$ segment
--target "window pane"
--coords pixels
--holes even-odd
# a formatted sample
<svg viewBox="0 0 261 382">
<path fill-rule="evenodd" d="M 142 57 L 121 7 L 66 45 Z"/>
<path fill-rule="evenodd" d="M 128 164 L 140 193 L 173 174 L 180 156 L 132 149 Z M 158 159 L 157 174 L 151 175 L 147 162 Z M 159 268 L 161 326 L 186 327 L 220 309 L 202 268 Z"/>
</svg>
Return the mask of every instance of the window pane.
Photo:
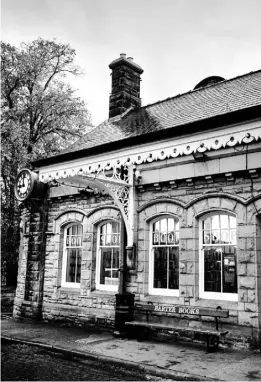
<svg viewBox="0 0 261 382">
<path fill-rule="evenodd" d="M 232 216 L 229 217 L 230 223 L 230 228 L 236 228 L 236 218 Z"/>
<path fill-rule="evenodd" d="M 219 219 L 220 217 L 219 215 L 215 215 L 211 217 L 211 220 L 212 230 L 216 230 L 220 228 L 220 223 Z"/>
<path fill-rule="evenodd" d="M 119 246 L 120 244 L 120 238 L 119 227 L 120 227 L 119 223 L 115 222 L 111 222 L 113 223 L 107 223 L 101 226 L 100 231 L 100 246 Z"/>
<path fill-rule="evenodd" d="M 208 292 L 221 292 L 221 248 L 215 247 L 208 247 L 204 249 L 204 271 L 205 275 L 204 290 Z"/>
<path fill-rule="evenodd" d="M 119 257 L 119 249 L 117 248 L 101 248 L 101 257 L 100 278 L 100 284 L 107 285 L 118 285 L 118 279 Z"/>
<path fill-rule="evenodd" d="M 168 219 L 168 231 L 171 232 L 169 231 L 174 231 L 175 227 L 174 226 L 175 224 L 174 219 Z"/>
<path fill-rule="evenodd" d="M 172 243 L 172 245 L 175 244 L 175 235 L 174 231 L 169 231 L 167 235 L 167 244 L 171 245 Z"/>
<path fill-rule="evenodd" d="M 173 218 L 164 218 L 159 220 L 153 224 L 153 243 L 156 247 L 153 248 L 153 288 L 170 289 L 179 289 L 179 250 L 178 246 L 179 242 L 179 223 Z"/>
<path fill-rule="evenodd" d="M 106 224 L 105 224 L 101 226 L 100 229 L 101 234 L 106 234 Z"/>
<path fill-rule="evenodd" d="M 159 221 L 157 221 L 157 222 L 153 224 L 153 232 L 159 231 Z"/>
<path fill-rule="evenodd" d="M 163 219 L 161 220 L 160 221 L 160 231 L 162 232 L 166 232 L 167 230 L 167 219 Z"/>
<path fill-rule="evenodd" d="M 66 278 L 66 282 L 75 282 L 79 283 L 80 282 L 81 270 L 81 249 L 68 248 L 67 251 L 67 261 Z"/>
<path fill-rule="evenodd" d="M 206 230 L 210 230 L 211 228 L 211 220 L 212 219 L 208 218 L 204 220 L 203 223 L 203 229 Z"/>
<path fill-rule="evenodd" d="M 227 215 L 220 215 L 221 230 L 222 229 L 229 228 L 228 222 L 229 218 L 229 216 Z"/>
<path fill-rule="evenodd" d="M 211 243 L 214 244 L 219 244 L 220 242 L 220 231 L 218 230 L 212 230 L 211 235 Z"/>
<path fill-rule="evenodd" d="M 165 245 L 167 244 L 167 231 L 161 231 L 160 234 L 160 244 Z"/>
<path fill-rule="evenodd" d="M 178 289 L 179 287 L 179 249 L 176 247 L 172 247 L 170 248 L 169 249 L 169 277 L 168 288 L 171 289 Z"/>
<path fill-rule="evenodd" d="M 160 235 L 159 232 L 154 232 L 153 235 L 153 243 L 154 245 L 158 245 L 159 243 L 159 239 Z"/>
<path fill-rule="evenodd" d="M 82 231 L 83 233 L 82 225 L 74 224 L 66 229 L 66 243 L 65 241 L 66 247 L 65 249 L 66 253 L 66 267 L 65 282 L 80 283 L 81 277 L 81 263 L 82 249 L 80 248 L 82 245 Z"/>
<path fill-rule="evenodd" d="M 236 260 L 236 248 L 233 246 L 226 246 L 224 247 L 223 248 L 223 292 L 226 293 L 237 293 L 237 281 Z"/>
<path fill-rule="evenodd" d="M 179 234 L 178 230 L 175 234 L 175 244 L 178 245 L 179 243 Z"/>
<path fill-rule="evenodd" d="M 237 293 L 237 282 L 236 259 L 236 247 L 232 246 L 223 246 L 221 247 L 211 247 L 205 248 L 204 253 L 205 279 L 205 286 L 204 290 L 210 292 Z"/>
<path fill-rule="evenodd" d="M 168 249 L 169 248 L 165 247 L 154 248 L 154 274 L 153 287 L 156 288 L 167 288 L 167 264 L 168 258 L 167 253 Z"/>
<path fill-rule="evenodd" d="M 230 232 L 230 243 L 236 245 L 236 229 L 231 229 Z"/>
<path fill-rule="evenodd" d="M 107 235 L 110 235 L 112 232 L 112 224 L 111 223 L 107 223 L 106 226 L 106 231 Z"/>
<path fill-rule="evenodd" d="M 211 232 L 210 230 L 207 230 L 203 231 L 203 243 L 206 244 L 210 244 L 211 242 Z"/>
<path fill-rule="evenodd" d="M 119 233 L 119 223 L 115 222 L 112 222 L 111 224 L 112 228 L 110 229 L 112 229 L 112 233 Z"/>
<path fill-rule="evenodd" d="M 222 229 L 221 232 L 221 243 L 224 244 L 229 244 L 230 242 L 230 234 L 228 229 Z"/>
<path fill-rule="evenodd" d="M 80 283 L 81 279 L 81 250 L 78 250 L 77 264 L 76 271 L 76 282 L 79 283 Z"/>
</svg>

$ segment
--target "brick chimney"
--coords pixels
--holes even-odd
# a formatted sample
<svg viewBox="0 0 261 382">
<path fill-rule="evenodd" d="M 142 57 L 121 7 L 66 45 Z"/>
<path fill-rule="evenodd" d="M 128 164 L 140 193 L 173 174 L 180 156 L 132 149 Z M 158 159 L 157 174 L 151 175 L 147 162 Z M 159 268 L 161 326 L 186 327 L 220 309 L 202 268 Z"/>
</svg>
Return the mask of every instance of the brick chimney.
<svg viewBox="0 0 261 382">
<path fill-rule="evenodd" d="M 140 83 L 141 79 L 140 76 L 143 72 L 142 68 L 134 62 L 132 57 L 126 58 L 126 54 L 120 54 L 120 57 L 112 62 L 108 67 L 113 70 L 111 74 L 112 78 L 112 90 L 110 95 L 109 104 L 109 118 L 111 118 L 121 114 L 125 111 L 132 106 L 134 108 L 141 107 L 140 88 Z"/>
</svg>

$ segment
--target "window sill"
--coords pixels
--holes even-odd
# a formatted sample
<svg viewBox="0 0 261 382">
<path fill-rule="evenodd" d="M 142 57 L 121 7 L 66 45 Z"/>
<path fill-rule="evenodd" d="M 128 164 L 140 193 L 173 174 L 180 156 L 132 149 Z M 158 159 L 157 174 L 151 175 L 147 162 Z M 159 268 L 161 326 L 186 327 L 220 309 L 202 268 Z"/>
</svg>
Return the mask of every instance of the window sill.
<svg viewBox="0 0 261 382">
<path fill-rule="evenodd" d="M 199 297 L 200 299 L 205 300 L 219 301 L 223 302 L 227 301 L 229 303 L 238 302 L 238 294 L 227 294 L 219 293 L 221 294 L 215 293 L 203 293 Z"/>
<path fill-rule="evenodd" d="M 238 305 L 238 301 L 232 301 L 220 299 L 213 299 L 201 297 L 195 303 L 195 304 L 200 307 L 207 307 L 216 309 L 218 305 L 222 307 L 222 309 L 234 310 L 237 310 Z"/>
<path fill-rule="evenodd" d="M 68 287 L 64 286 L 62 286 L 56 289 L 59 290 L 57 291 L 69 293 L 80 294 L 80 288 L 77 287 L 77 288 Z"/>
<path fill-rule="evenodd" d="M 105 295 L 114 295 L 114 296 L 119 292 L 117 291 L 100 290 L 92 290 L 94 291 L 90 291 L 90 296 L 93 296 L 98 295 L 96 296 Z"/>
<path fill-rule="evenodd" d="M 179 290 L 164 290 L 156 289 L 152 289 L 150 290 L 149 291 L 149 296 L 154 296 L 171 297 L 179 297 Z"/>
<path fill-rule="evenodd" d="M 154 303 L 163 303 L 163 299 L 164 299 L 164 303 L 169 304 L 180 304 L 179 301 L 179 296 L 160 295 L 153 295 L 149 294 L 145 296 L 140 300 L 143 302 L 148 302 L 150 301 Z"/>
</svg>

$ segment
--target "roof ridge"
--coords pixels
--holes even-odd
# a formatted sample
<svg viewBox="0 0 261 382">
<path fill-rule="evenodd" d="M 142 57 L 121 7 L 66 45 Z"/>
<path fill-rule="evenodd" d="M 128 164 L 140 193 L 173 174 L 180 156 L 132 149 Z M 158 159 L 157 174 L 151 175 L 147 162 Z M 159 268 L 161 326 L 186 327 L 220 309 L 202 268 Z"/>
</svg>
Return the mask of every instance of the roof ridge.
<svg viewBox="0 0 261 382">
<path fill-rule="evenodd" d="M 190 90 L 184 93 L 182 93 L 175 95 L 176 96 L 166 98 L 162 100 L 157 101 L 153 103 L 145 105 L 139 108 L 134 110 L 135 111 L 149 107 L 168 101 L 187 95 L 192 93 L 201 91 L 207 88 L 208 88 L 220 85 L 220 84 L 224 84 L 225 82 L 229 82 L 246 76 L 260 72 L 261 72 L 261 69 L 259 69 L 255 71 L 251 71 L 247 73 L 233 77 L 229 79 L 226 79 L 217 83 L 211 84 L 201 88 L 195 89 Z"/>
</svg>

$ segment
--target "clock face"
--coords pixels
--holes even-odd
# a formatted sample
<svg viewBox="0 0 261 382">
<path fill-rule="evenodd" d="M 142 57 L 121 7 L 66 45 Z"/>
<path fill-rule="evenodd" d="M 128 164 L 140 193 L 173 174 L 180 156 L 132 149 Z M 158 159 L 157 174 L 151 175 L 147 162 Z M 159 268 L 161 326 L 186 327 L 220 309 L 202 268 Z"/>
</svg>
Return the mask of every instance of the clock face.
<svg viewBox="0 0 261 382">
<path fill-rule="evenodd" d="M 25 169 L 20 172 L 16 180 L 15 191 L 17 199 L 21 201 L 26 199 L 28 197 L 32 190 L 33 186 L 33 181 L 32 176 L 30 171 Z"/>
</svg>

